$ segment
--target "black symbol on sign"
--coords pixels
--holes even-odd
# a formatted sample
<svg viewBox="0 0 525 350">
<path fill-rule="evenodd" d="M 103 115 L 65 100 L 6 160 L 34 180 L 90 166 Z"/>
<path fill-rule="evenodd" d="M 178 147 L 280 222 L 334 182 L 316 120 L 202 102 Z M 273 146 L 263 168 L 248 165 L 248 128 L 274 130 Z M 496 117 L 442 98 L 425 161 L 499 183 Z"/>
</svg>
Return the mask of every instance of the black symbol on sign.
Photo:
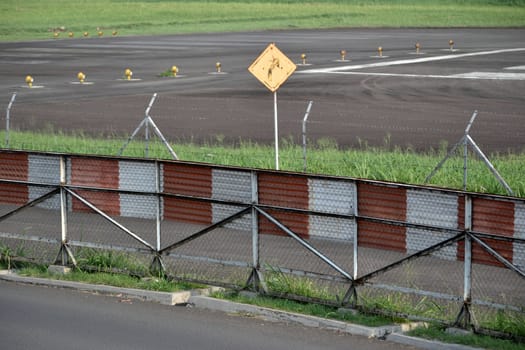
<svg viewBox="0 0 525 350">
<path fill-rule="evenodd" d="M 273 70 L 276 68 L 281 68 L 280 65 L 279 59 L 273 56 L 272 61 L 268 69 L 268 80 L 271 81 L 272 81 Z"/>
</svg>

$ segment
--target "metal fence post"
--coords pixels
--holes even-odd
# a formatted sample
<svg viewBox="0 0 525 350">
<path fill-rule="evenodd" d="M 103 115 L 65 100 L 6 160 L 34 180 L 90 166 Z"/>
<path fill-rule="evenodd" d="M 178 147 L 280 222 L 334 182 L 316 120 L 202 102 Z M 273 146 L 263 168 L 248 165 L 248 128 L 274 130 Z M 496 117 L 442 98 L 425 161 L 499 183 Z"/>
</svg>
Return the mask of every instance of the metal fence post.
<svg viewBox="0 0 525 350">
<path fill-rule="evenodd" d="M 359 211 L 358 209 L 358 205 L 357 182 L 356 184 L 356 189 L 355 193 L 353 197 L 353 212 L 355 223 L 355 229 L 352 235 L 353 243 L 353 279 L 350 287 L 343 298 L 342 306 L 345 306 L 349 304 L 350 306 L 355 308 L 357 305 L 357 291 L 356 286 L 354 282 L 358 277 L 358 221 L 357 219 Z"/>
<path fill-rule="evenodd" d="M 357 280 L 358 274 L 358 222 L 357 218 L 359 213 L 358 202 L 357 182 L 356 185 L 356 189 L 355 194 L 353 198 L 354 218 L 355 222 L 355 229 L 353 233 L 353 265 L 354 263 L 353 270 L 353 278 Z"/>
<path fill-rule="evenodd" d="M 471 312 L 470 307 L 471 303 L 472 261 L 472 240 L 470 235 L 472 228 L 472 199 L 470 195 L 466 194 L 465 197 L 465 215 L 464 222 L 465 235 L 464 274 L 464 281 L 463 304 L 462 308 L 456 320 L 454 325 L 466 329 L 471 328 Z"/>
<path fill-rule="evenodd" d="M 306 172 L 307 168 L 307 151 L 306 147 L 307 141 L 306 128 L 306 124 L 313 102 L 314 101 L 309 101 L 309 102 L 302 124 L 302 133 L 303 153 L 303 171 Z"/>
<path fill-rule="evenodd" d="M 10 110 L 15 100 L 16 96 L 16 92 L 14 92 L 8 105 L 6 112 L 6 134 L 5 138 L 6 142 L 6 148 L 9 148 L 9 143 L 10 123 Z"/>
<path fill-rule="evenodd" d="M 251 199 L 252 203 L 251 214 L 252 246 L 252 265 L 253 263 L 252 271 L 247 283 L 247 286 L 251 286 L 255 291 L 265 293 L 268 291 L 264 278 L 260 269 L 259 242 L 258 211 L 257 213 L 256 206 L 258 203 L 258 179 L 257 172 L 253 171 L 251 173 Z"/>
<path fill-rule="evenodd" d="M 161 190 L 160 182 L 161 180 L 160 176 L 161 170 L 160 172 L 161 163 L 155 160 L 155 183 L 157 203 L 156 212 L 156 222 L 157 244 L 157 251 L 160 251 L 161 247 L 161 220 L 162 216 L 161 209 L 162 207 L 161 202 L 161 198 L 160 194 Z"/>
<path fill-rule="evenodd" d="M 155 160 L 155 182 L 156 200 L 156 245 L 155 256 L 150 267 L 151 272 L 158 276 L 165 275 L 165 266 L 160 253 L 161 249 L 161 232 L 162 209 L 161 184 L 161 169 L 162 163 Z"/>
<path fill-rule="evenodd" d="M 478 114 L 477 110 L 475 110 L 464 132 L 463 143 L 464 152 L 463 181 L 463 190 L 465 191 L 467 190 L 468 162 L 468 139 L 467 139 L 471 127 Z"/>
<path fill-rule="evenodd" d="M 468 168 L 468 143 L 466 138 L 464 138 L 463 151 L 463 158 L 464 156 L 463 163 L 463 191 L 466 191 L 467 189 Z"/>
<path fill-rule="evenodd" d="M 54 264 L 59 264 L 65 266 L 71 263 L 75 266 L 77 265 L 76 261 L 67 243 L 68 241 L 68 209 L 67 192 L 64 187 L 68 185 L 67 184 L 66 161 L 65 156 L 60 156 L 60 200 L 61 222 L 61 245 L 60 250 Z"/>
<path fill-rule="evenodd" d="M 145 123 L 145 158 L 149 158 L 149 123 Z"/>
<path fill-rule="evenodd" d="M 66 184 L 66 172 L 65 167 L 66 169 L 65 163 L 64 156 L 60 156 L 60 182 L 61 188 L 60 192 L 61 206 L 61 240 L 63 244 L 67 239 L 67 198 L 66 193 L 63 189 L 62 186 Z"/>
</svg>

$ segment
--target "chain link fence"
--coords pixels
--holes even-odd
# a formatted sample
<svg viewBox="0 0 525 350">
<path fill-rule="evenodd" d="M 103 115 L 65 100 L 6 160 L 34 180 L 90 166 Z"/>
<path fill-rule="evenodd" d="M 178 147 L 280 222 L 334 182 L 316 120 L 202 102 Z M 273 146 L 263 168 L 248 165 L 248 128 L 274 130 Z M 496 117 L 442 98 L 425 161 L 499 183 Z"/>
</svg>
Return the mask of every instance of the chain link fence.
<svg viewBox="0 0 525 350">
<path fill-rule="evenodd" d="M 521 199 L 391 183 L 207 165 L 189 162 L 0 151 L 0 241 L 4 256 L 23 257 L 42 264 L 88 264 L 108 254 L 124 259 L 123 268 L 135 273 L 152 269 L 177 279 L 241 288 L 253 288 L 259 292 L 295 299 L 362 308 L 372 311 L 469 327 L 494 328 L 494 317 L 504 315 L 521 320 L 525 318 L 525 201 Z"/>
</svg>

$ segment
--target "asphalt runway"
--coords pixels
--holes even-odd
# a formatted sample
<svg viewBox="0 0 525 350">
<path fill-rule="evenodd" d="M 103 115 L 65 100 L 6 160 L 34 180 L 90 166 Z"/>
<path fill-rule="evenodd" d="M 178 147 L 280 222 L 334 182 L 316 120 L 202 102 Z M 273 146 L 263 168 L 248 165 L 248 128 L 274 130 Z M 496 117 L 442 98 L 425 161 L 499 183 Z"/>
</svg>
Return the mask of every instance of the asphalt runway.
<svg viewBox="0 0 525 350">
<path fill-rule="evenodd" d="M 0 104 L 2 129 L 5 122 L 5 111 L 14 91 L 18 93 L 10 114 L 11 128 L 23 130 L 78 130 L 96 135 L 129 135 L 141 121 L 153 93 L 159 93 L 150 114 L 168 140 L 201 142 L 219 140 L 235 143 L 241 139 L 270 144 L 274 141 L 274 96 L 247 69 L 269 43 L 274 42 L 297 66 L 296 72 L 282 85 L 277 94 L 280 137 L 300 142 L 302 122 L 309 101 L 314 101 L 307 125 L 308 138 L 313 142 L 326 138 L 335 139 L 340 146 L 357 147 L 363 143 L 382 146 L 387 141 L 390 146 L 411 147 L 419 151 L 438 148 L 444 140 L 450 145 L 459 141 L 474 110 L 480 112 L 471 130 L 472 137 L 484 152 L 522 152 L 525 148 L 525 29 L 350 29 L 332 30 L 231 33 L 142 37 L 64 38 L 33 42 L 0 43 Z M 180 69 L 177 78 L 160 77 L 174 65 Z M 30 90 L 23 81 L 28 73 L 34 77 L 34 86 Z M 80 70 L 87 75 L 86 83 L 79 84 L 76 77 Z M 132 81 L 123 79 L 126 67 L 133 71 Z M 340 50 L 347 50 L 345 61 L 341 60 Z M 421 43 L 420 53 L 416 55 L 415 42 Z M 301 53 L 307 54 L 306 64 L 302 66 Z M 221 74 L 216 73 L 215 65 L 220 60 Z M 383 49 L 381 58 L 377 50 L 380 45 Z M 455 42 L 452 48 L 448 46 L 451 39 Z"/>
</svg>

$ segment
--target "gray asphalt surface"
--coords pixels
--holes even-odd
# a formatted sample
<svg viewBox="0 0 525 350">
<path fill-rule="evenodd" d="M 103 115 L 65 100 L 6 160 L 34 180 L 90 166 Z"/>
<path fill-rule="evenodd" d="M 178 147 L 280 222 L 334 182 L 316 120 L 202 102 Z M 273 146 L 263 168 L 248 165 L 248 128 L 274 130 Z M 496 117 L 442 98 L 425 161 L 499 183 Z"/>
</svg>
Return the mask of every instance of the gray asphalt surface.
<svg viewBox="0 0 525 350">
<path fill-rule="evenodd" d="M 309 100 L 314 102 L 308 125 L 308 138 L 314 141 L 324 138 L 334 138 L 339 145 L 355 147 L 365 142 L 371 145 L 395 145 L 423 150 L 439 147 L 442 140 L 454 145 L 459 140 L 474 110 L 480 113 L 470 133 L 484 152 L 504 151 L 520 151 L 524 150 L 525 29 L 353 29 L 347 30 L 297 31 L 204 34 L 145 37 L 117 37 L 64 39 L 18 43 L 0 43 L 0 108 L 5 110 L 13 92 L 18 91 L 16 102 L 11 112 L 12 128 L 36 130 L 46 129 L 79 130 L 97 135 L 130 134 L 143 118 L 145 109 L 153 93 L 160 94 L 150 114 L 169 140 L 201 141 L 220 139 L 230 142 L 246 139 L 268 144 L 273 142 L 273 95 L 248 72 L 247 68 L 270 42 L 274 42 L 295 63 L 301 63 L 300 54 L 306 53 L 308 66 L 301 66 L 278 91 L 279 135 L 300 141 L 302 120 Z M 159 76 L 173 65 L 179 66 L 178 78 L 164 78 Z M 33 89 L 25 88 L 24 77 L 30 73 L 35 80 Z M 86 74 L 88 84 L 81 85 L 75 80 L 79 70 Z M 124 69 L 130 67 L 133 72 L 133 81 L 123 81 Z M 342 49 L 347 51 L 348 62 L 338 62 Z M 222 62 L 222 74 L 214 74 L 216 61 Z M 415 55 L 415 42 L 421 42 L 421 55 Z M 376 57 L 378 45 L 383 47 L 383 58 Z M 454 39 L 454 51 L 450 51 L 448 41 Z"/>
<path fill-rule="evenodd" d="M 94 295 L 90 293 L 28 285 L 22 285 L 10 282 L 0 281 L 0 337 L 2 341 L 2 348 L 11 349 L 142 349 L 253 349 L 359 349 L 367 350 L 392 349 L 415 349 L 415 347 L 397 344 L 390 342 L 287 324 L 267 322 L 257 318 L 178 306 L 167 306 L 123 298 Z"/>
</svg>

